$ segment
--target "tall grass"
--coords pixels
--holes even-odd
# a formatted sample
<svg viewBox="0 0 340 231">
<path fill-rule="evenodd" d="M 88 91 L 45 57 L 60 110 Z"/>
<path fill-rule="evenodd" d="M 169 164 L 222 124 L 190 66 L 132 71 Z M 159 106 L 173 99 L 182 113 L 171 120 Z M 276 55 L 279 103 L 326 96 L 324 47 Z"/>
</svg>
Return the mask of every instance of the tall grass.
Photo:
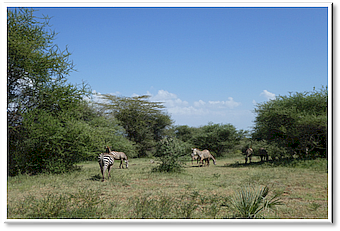
<svg viewBox="0 0 340 231">
<path fill-rule="evenodd" d="M 8 206 L 8 214 L 12 214 L 13 218 L 49 219 L 66 218 L 100 218 L 101 213 L 98 213 L 98 206 L 102 201 L 99 196 L 99 192 L 97 191 L 81 189 L 81 190 L 74 194 L 57 194 L 47 193 L 44 197 L 40 198 L 32 195 L 25 197 L 22 201 L 18 202 L 16 206 Z M 26 211 L 23 215 L 22 211 Z"/>
<path fill-rule="evenodd" d="M 215 195 L 209 197 L 200 195 L 198 191 L 186 191 L 186 192 L 175 197 L 163 194 L 156 196 L 146 195 L 130 198 L 130 205 L 133 209 L 132 211 L 131 218 L 135 218 L 172 219 L 174 218 L 179 219 L 206 218 L 222 218 L 222 215 L 227 211 L 222 211 L 224 201 L 225 202 L 226 198 Z"/>
<path fill-rule="evenodd" d="M 156 219 L 173 218 L 187 219 L 194 218 L 210 218 L 214 219 L 219 218 L 241 218 L 246 219 L 265 218 L 265 213 L 267 209 L 276 210 L 278 205 L 282 205 L 282 201 L 280 201 L 279 194 L 276 194 L 269 199 L 266 198 L 269 192 L 269 188 L 267 186 L 263 187 L 251 187 L 243 188 L 231 197 L 222 197 L 217 195 L 207 196 L 200 195 L 198 191 L 188 192 L 175 198 L 163 195 L 158 198 L 153 198 L 149 195 L 132 198 L 130 199 L 130 203 L 133 207 L 134 214 L 132 215 L 136 218 L 158 218 Z"/>
</svg>

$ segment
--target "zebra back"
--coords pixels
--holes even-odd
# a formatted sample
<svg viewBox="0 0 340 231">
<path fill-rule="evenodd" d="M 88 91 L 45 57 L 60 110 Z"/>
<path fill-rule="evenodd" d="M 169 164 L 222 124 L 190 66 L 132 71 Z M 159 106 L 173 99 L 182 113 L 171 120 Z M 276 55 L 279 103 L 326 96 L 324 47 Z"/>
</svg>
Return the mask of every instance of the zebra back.
<svg viewBox="0 0 340 231">
<path fill-rule="evenodd" d="M 108 170 L 108 177 L 110 177 L 110 172 L 111 166 L 112 166 L 114 162 L 114 158 L 112 154 L 106 153 L 102 153 L 98 156 L 98 160 L 100 167 L 103 178 L 103 182 L 104 180 L 104 175 L 107 168 Z"/>
<path fill-rule="evenodd" d="M 112 154 L 105 153 L 101 153 L 98 157 L 98 161 L 101 166 L 106 166 L 113 165 L 114 161 L 114 158 Z"/>
</svg>

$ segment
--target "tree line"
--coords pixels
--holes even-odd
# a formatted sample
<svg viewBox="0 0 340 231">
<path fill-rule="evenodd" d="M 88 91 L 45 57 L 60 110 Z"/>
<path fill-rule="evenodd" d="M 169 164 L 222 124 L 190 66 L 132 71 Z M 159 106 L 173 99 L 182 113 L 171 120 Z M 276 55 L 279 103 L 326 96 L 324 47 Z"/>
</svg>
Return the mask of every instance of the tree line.
<svg viewBox="0 0 340 231">
<path fill-rule="evenodd" d="M 43 172 L 60 173 L 74 169 L 76 163 L 86 160 L 94 160 L 107 144 L 114 150 L 124 151 L 130 158 L 154 156 L 161 157 L 166 153 L 175 153 L 180 156 L 190 153 L 190 148 L 208 149 L 217 157 L 224 156 L 245 148 L 250 145 L 263 146 L 271 150 L 272 157 L 290 157 L 296 155 L 302 158 L 310 156 L 327 156 L 327 88 L 310 92 L 290 94 L 255 106 L 255 126 L 253 131 L 237 130 L 232 124 L 208 124 L 200 127 L 176 126 L 161 102 L 150 102 L 149 96 L 126 97 L 107 94 L 101 95 L 101 101 L 91 100 L 92 95 L 90 87 L 84 83 L 77 85 L 70 84 L 66 78 L 75 68 L 68 49 L 62 50 L 53 42 L 56 33 L 50 29 L 48 17 L 38 18 L 34 15 L 34 10 L 25 8 L 18 9 L 9 9 L 7 13 L 7 45 L 8 51 L 7 74 L 7 144 L 8 174 L 12 176 L 21 173 L 35 174 Z"/>
</svg>

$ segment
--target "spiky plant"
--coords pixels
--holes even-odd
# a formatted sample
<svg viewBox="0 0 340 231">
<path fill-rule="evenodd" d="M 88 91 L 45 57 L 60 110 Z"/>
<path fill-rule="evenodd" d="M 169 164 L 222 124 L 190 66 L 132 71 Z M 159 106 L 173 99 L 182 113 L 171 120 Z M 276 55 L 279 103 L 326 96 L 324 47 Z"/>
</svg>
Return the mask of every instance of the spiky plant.
<svg viewBox="0 0 340 231">
<path fill-rule="evenodd" d="M 236 194 L 231 197 L 228 207 L 229 207 L 233 210 L 235 218 L 252 219 L 260 218 L 264 218 L 263 213 L 268 210 L 275 210 L 277 205 L 281 205 L 282 203 L 279 198 L 280 194 L 275 194 L 272 198 L 268 199 L 266 198 L 269 192 L 269 188 L 267 186 L 263 187 L 261 186 L 257 187 L 251 186 L 247 186 L 241 188 Z"/>
</svg>

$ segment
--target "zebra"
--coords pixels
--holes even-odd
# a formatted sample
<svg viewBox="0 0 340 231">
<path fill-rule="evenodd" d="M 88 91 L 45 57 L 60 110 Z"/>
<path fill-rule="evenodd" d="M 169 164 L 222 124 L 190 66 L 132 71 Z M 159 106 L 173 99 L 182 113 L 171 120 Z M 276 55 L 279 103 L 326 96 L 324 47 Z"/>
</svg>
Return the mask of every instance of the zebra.
<svg viewBox="0 0 340 231">
<path fill-rule="evenodd" d="M 247 161 L 249 157 L 249 163 L 251 163 L 251 158 L 253 153 L 253 149 L 252 148 L 248 148 L 245 152 L 245 164 L 247 164 Z"/>
<path fill-rule="evenodd" d="M 112 165 L 113 167 L 114 159 L 114 158 L 112 154 L 108 153 L 101 153 L 98 157 L 98 162 L 100 166 L 101 170 L 102 178 L 103 176 L 102 182 L 104 182 L 104 175 L 107 168 L 108 170 L 108 180 L 110 176 L 110 172 Z"/>
<path fill-rule="evenodd" d="M 192 148 L 192 156 L 197 155 L 200 159 L 201 164 L 203 167 L 203 160 L 206 160 L 206 162 L 208 165 L 209 167 L 209 160 L 212 159 L 214 163 L 215 166 L 216 164 L 216 159 L 212 156 L 208 150 L 206 150 L 200 151 L 200 150 L 196 148 Z"/>
<path fill-rule="evenodd" d="M 261 163 L 262 162 L 264 158 L 267 162 L 268 160 L 268 153 L 264 148 L 260 148 L 259 150 L 259 154 L 261 159 Z"/>
<path fill-rule="evenodd" d="M 106 146 L 106 152 L 112 154 L 115 160 L 121 160 L 121 162 L 119 168 L 124 168 L 122 162 L 123 164 L 123 159 L 126 164 L 126 168 L 128 168 L 128 159 L 127 155 L 123 152 L 121 152 L 111 151 L 111 150 L 109 146 Z"/>
<path fill-rule="evenodd" d="M 109 153 L 112 154 L 115 160 L 120 160 L 121 162 L 119 168 L 123 168 L 124 170 L 123 163 L 123 159 L 126 165 L 126 168 L 128 168 L 128 159 L 127 155 L 123 152 L 110 151 L 112 152 Z"/>
<path fill-rule="evenodd" d="M 206 163 L 208 160 L 208 166 L 209 168 L 209 163 L 210 159 L 212 159 L 214 163 L 215 166 L 216 164 L 216 160 L 214 156 L 212 155 L 211 154 L 210 152 L 209 155 L 205 160 Z"/>
</svg>

